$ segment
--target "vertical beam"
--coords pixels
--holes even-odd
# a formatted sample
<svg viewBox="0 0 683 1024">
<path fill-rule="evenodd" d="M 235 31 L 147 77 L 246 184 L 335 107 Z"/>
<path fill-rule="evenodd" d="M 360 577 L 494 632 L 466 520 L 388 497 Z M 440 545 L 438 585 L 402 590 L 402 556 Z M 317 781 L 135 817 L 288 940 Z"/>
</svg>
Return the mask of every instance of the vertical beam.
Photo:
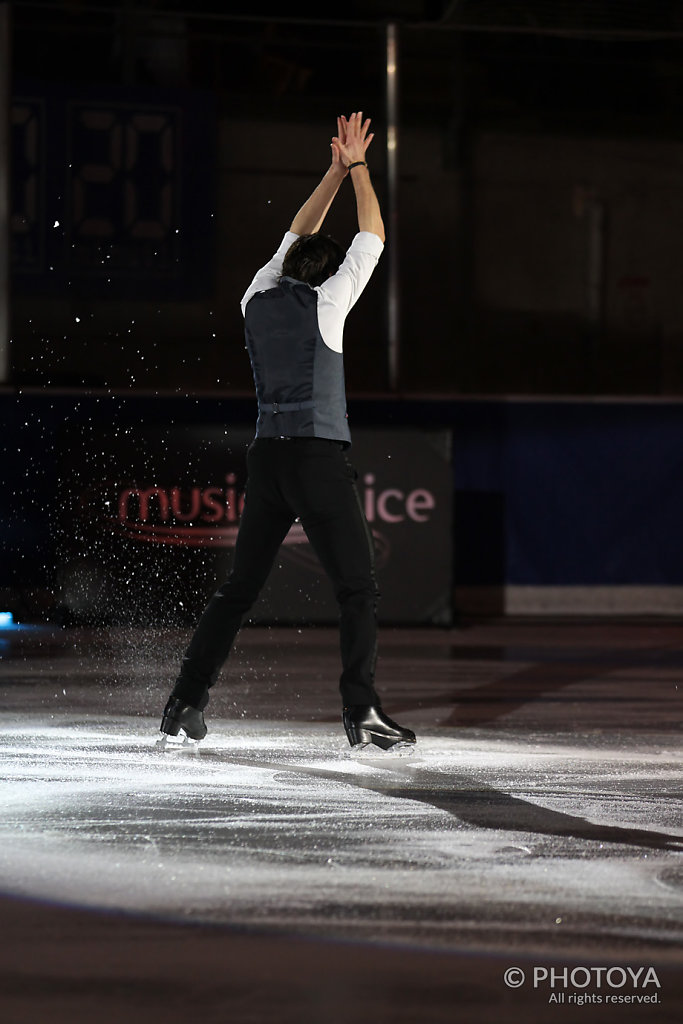
<svg viewBox="0 0 683 1024">
<path fill-rule="evenodd" d="M 596 191 L 591 193 L 587 206 L 587 229 L 588 235 L 587 258 L 587 308 L 590 325 L 595 335 L 599 336 L 603 325 L 604 301 L 605 215 L 604 203 L 600 200 Z"/>
<path fill-rule="evenodd" d="M 9 193 L 10 163 L 10 131 L 9 127 L 10 109 L 10 2 L 0 2 L 0 9 L 0 383 L 6 383 L 10 377 L 9 336 L 10 326 L 9 301 L 10 198 Z"/>
<path fill-rule="evenodd" d="M 387 149 L 388 263 L 387 324 L 388 339 L 387 346 L 388 380 L 390 391 L 398 390 L 400 367 L 400 310 L 398 212 L 398 25 L 389 22 L 386 27 L 386 91 Z"/>
<path fill-rule="evenodd" d="M 574 215 L 584 220 L 586 225 L 585 302 L 584 312 L 586 323 L 587 373 L 590 387 L 595 390 L 598 359 L 598 355 L 604 327 L 605 303 L 606 212 L 605 203 L 601 198 L 597 187 L 591 184 L 581 184 L 574 187 L 573 204 Z"/>
</svg>

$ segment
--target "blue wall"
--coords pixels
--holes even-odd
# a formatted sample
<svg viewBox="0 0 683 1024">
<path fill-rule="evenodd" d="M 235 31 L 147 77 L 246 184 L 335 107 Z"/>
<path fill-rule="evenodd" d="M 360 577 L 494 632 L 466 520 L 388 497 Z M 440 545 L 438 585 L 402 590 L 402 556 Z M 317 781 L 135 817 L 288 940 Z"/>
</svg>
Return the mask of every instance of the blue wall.
<svg viewBox="0 0 683 1024">
<path fill-rule="evenodd" d="M 355 400 L 349 406 L 351 425 L 450 427 L 453 432 L 454 540 L 454 580 L 457 585 L 511 584 L 554 585 L 683 585 L 683 404 L 672 402 L 622 402 L 459 400 L 447 401 Z M 53 570 L 53 530 L 57 514 L 57 454 L 67 429 L 124 431 L 137 425 L 213 423 L 243 425 L 255 421 L 255 401 L 247 399 L 126 396 L 122 395 L 0 392 L 2 471 L 0 588 L 50 587 Z"/>
</svg>

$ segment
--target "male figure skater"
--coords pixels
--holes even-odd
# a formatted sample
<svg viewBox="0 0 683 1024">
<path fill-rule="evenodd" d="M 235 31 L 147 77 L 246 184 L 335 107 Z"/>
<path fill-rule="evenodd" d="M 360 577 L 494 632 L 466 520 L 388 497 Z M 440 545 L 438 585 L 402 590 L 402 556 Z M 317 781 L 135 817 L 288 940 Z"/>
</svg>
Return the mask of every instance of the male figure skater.
<svg viewBox="0 0 683 1024">
<path fill-rule="evenodd" d="M 163 714 L 161 734 L 177 736 L 181 730 L 191 739 L 202 740 L 207 731 L 203 715 L 210 689 L 228 655 L 243 618 L 263 587 L 281 544 L 294 521 L 298 518 L 333 587 L 340 611 L 341 690 L 344 728 L 352 748 L 374 744 L 383 749 L 415 743 L 415 734 L 384 715 L 374 685 L 376 654 L 376 588 L 372 540 L 355 485 L 356 474 L 344 454 L 351 441 L 347 422 L 342 347 L 344 320 L 368 281 L 383 250 L 384 226 L 365 157 L 373 136 L 361 112 L 337 119 L 338 133 L 332 140 L 332 162 L 321 182 L 297 214 L 275 255 L 256 275 L 242 299 L 246 338 L 258 401 L 257 434 L 248 451 L 246 495 L 230 577 L 209 602 L 184 657 L 179 676 Z M 347 252 L 329 237 L 317 233 L 345 176 L 350 175 L 356 198 L 358 231 Z"/>
</svg>

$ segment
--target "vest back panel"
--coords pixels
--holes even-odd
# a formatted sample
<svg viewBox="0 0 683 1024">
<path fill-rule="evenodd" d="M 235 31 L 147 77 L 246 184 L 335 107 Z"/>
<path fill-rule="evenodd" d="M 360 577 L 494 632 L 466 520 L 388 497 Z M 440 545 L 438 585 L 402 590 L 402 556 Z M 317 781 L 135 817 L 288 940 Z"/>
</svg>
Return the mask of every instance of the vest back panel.
<svg viewBox="0 0 683 1024">
<path fill-rule="evenodd" d="M 249 300 L 245 312 L 245 339 L 251 362 L 259 408 L 256 435 L 260 437 L 320 437 L 350 443 L 346 406 L 343 355 L 328 348 L 321 335 L 317 315 L 317 292 L 306 284 L 284 276 L 276 287 L 256 294 Z"/>
</svg>

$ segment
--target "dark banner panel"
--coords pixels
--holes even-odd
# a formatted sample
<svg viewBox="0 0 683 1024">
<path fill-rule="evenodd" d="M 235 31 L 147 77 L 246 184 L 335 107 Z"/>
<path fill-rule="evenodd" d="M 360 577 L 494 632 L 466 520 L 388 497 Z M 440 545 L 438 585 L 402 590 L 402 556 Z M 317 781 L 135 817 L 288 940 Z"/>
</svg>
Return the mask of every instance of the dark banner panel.
<svg viewBox="0 0 683 1024">
<path fill-rule="evenodd" d="M 209 597 L 230 571 L 244 495 L 247 451 L 254 430 L 197 425 L 122 429 L 89 433 L 65 429 L 60 440 L 56 574 L 59 599 L 66 615 L 76 620 L 165 624 L 194 621 Z M 383 622 L 448 624 L 451 612 L 452 479 L 449 431 L 356 431 L 350 457 L 358 473 L 358 489 L 374 537 Z M 295 523 L 283 544 L 266 587 L 251 616 L 259 621 L 335 622 L 338 611 L 329 585 L 300 525 Z"/>
</svg>

